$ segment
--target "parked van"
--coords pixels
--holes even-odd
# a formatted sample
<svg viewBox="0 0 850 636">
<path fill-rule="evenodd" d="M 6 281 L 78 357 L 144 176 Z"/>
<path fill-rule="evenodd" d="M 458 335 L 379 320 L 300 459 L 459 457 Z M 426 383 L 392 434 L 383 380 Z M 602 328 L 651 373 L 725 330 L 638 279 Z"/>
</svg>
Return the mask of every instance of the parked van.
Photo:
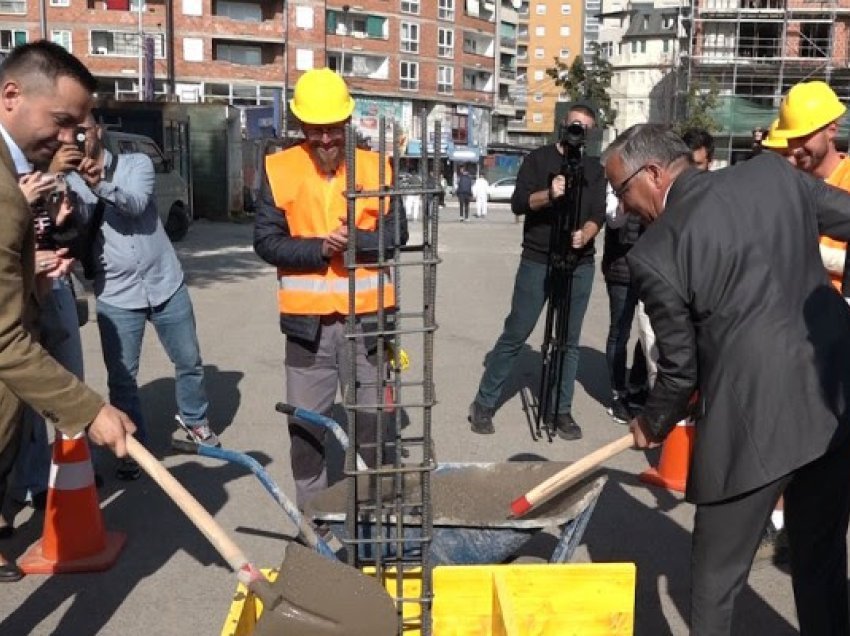
<svg viewBox="0 0 850 636">
<path fill-rule="evenodd" d="M 172 241 L 178 241 L 185 237 L 193 218 L 189 190 L 187 183 L 164 156 L 154 141 L 146 136 L 111 130 L 105 130 L 104 135 L 104 145 L 113 155 L 136 153 L 142 153 L 149 156 L 153 164 L 155 172 L 155 189 L 154 194 L 159 215 L 167 234 Z"/>
</svg>

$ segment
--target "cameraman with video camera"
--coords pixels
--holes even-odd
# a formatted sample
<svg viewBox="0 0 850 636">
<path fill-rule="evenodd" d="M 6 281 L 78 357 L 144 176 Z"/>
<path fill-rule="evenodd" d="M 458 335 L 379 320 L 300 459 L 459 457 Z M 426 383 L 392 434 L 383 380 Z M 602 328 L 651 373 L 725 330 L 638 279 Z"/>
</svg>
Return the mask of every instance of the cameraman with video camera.
<svg viewBox="0 0 850 636">
<path fill-rule="evenodd" d="M 588 103 L 578 102 L 572 105 L 563 123 L 564 134 L 559 142 L 536 149 L 526 157 L 519 171 L 511 205 L 513 213 L 525 216 L 521 260 L 517 273 L 510 310 L 501 335 L 486 360 L 485 370 L 468 416 L 473 433 L 494 434 L 492 419 L 517 356 L 532 332 L 549 297 L 548 273 L 553 229 L 561 215 L 567 215 L 567 196 L 571 187 L 580 188 L 580 205 L 577 229 L 568 240 L 575 257 L 568 311 L 569 319 L 556 414 L 552 423 L 558 435 L 565 440 L 580 439 L 583 433 L 571 414 L 574 384 L 579 360 L 578 345 L 581 327 L 590 296 L 594 274 L 594 239 L 604 222 L 606 202 L 606 181 L 598 159 L 581 155 L 582 183 L 568 184 L 563 172 L 568 145 L 584 145 L 580 133 L 596 127 L 596 109 Z"/>
</svg>

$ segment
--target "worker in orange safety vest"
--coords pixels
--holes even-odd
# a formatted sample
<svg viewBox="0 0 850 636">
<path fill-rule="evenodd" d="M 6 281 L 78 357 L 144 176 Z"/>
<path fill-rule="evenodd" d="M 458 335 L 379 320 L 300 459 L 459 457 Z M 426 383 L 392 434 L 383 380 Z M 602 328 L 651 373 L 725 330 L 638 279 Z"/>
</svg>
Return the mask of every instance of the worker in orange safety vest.
<svg viewBox="0 0 850 636">
<path fill-rule="evenodd" d="M 328 68 L 308 71 L 298 80 L 289 104 L 291 113 L 299 120 L 304 141 L 265 158 L 265 176 L 255 220 L 254 247 L 258 256 L 277 268 L 280 327 L 286 338 L 285 356 L 286 400 L 291 405 L 328 415 L 336 399 L 338 386 L 348 396 L 354 382 L 350 371 L 349 340 L 346 336 L 346 319 L 353 313 L 357 332 L 368 336 L 356 338 L 357 404 L 376 404 L 375 387 L 379 372 L 376 365 L 376 339 L 367 335 L 378 311 L 391 316 L 396 306 L 395 291 L 389 268 L 370 265 L 378 260 L 380 239 L 388 257 L 394 247 L 395 225 L 399 224 L 402 245 L 407 239 L 405 217 L 388 198 L 355 197 L 354 223 L 349 226 L 345 128 L 356 106 L 342 78 Z M 290 454 L 298 506 L 328 486 L 324 430 L 290 416 Z M 383 165 L 377 152 L 354 149 L 355 192 L 374 192 L 391 183 L 390 165 Z M 356 436 L 366 463 L 375 466 L 377 449 L 367 445 L 377 438 L 377 410 L 357 409 Z M 353 271 L 353 296 L 345 257 L 350 241 L 354 242 L 357 263 Z M 391 461 L 389 450 L 384 450 L 384 462 Z M 384 231 L 378 232 L 380 216 Z"/>
</svg>

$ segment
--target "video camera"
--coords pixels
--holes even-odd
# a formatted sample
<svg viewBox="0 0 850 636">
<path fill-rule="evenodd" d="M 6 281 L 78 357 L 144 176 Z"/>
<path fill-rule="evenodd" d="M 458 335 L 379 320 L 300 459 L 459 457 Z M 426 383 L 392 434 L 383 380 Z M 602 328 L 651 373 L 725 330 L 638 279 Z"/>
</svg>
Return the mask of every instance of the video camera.
<svg viewBox="0 0 850 636">
<path fill-rule="evenodd" d="M 579 121 L 574 121 L 567 124 L 563 124 L 560 129 L 559 141 L 565 146 L 581 148 L 586 143 L 587 131 L 585 125 Z"/>
</svg>

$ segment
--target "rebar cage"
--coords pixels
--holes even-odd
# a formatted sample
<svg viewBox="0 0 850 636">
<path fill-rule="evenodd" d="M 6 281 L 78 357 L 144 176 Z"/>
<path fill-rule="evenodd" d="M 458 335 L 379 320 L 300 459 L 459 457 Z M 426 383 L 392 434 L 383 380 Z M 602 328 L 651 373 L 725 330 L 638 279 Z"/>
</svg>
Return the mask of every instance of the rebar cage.
<svg viewBox="0 0 850 636">
<path fill-rule="evenodd" d="M 400 185 L 401 128 L 398 123 L 380 116 L 378 141 L 379 183 L 384 184 L 378 191 L 364 191 L 356 182 L 356 130 L 349 124 L 346 128 L 346 197 L 347 225 L 351 229 L 344 261 L 349 275 L 349 308 L 346 329 L 350 382 L 343 397 L 351 442 L 346 451 L 344 474 L 347 480 L 346 543 L 348 563 L 356 568 L 373 567 L 396 601 L 399 633 L 419 629 L 423 635 L 431 635 L 432 584 L 429 557 L 433 518 L 430 475 L 436 465 L 432 441 L 432 409 L 435 404 L 433 369 L 434 338 L 437 327 L 435 309 L 438 256 L 438 222 L 441 156 L 439 121 L 434 125 L 434 146 L 429 155 L 426 112 L 419 114 L 423 141 L 418 184 Z M 379 212 L 376 231 L 378 236 L 378 252 L 365 258 L 358 248 L 355 218 L 357 199 L 377 196 Z M 367 329 L 355 312 L 355 268 L 368 267 L 377 272 L 378 312 Z M 359 378 L 355 355 L 361 338 L 374 342 L 377 377 Z M 358 441 L 358 420 L 367 415 L 378 418 L 375 441 Z M 416 200 L 422 216 L 408 228 L 403 199 Z M 358 471 L 356 457 L 366 448 L 375 452 L 376 465 Z M 404 579 L 412 574 L 422 579 L 419 593 L 405 592 Z M 389 280 L 395 292 L 395 307 L 384 308 L 384 286 Z M 413 364 L 406 367 L 404 346 L 411 348 Z M 385 219 L 390 209 L 395 211 L 392 224 Z M 410 236 L 405 246 L 401 239 L 408 231 Z M 391 175 L 386 175 L 391 151 Z M 384 244 L 388 232 L 394 240 Z"/>
</svg>

